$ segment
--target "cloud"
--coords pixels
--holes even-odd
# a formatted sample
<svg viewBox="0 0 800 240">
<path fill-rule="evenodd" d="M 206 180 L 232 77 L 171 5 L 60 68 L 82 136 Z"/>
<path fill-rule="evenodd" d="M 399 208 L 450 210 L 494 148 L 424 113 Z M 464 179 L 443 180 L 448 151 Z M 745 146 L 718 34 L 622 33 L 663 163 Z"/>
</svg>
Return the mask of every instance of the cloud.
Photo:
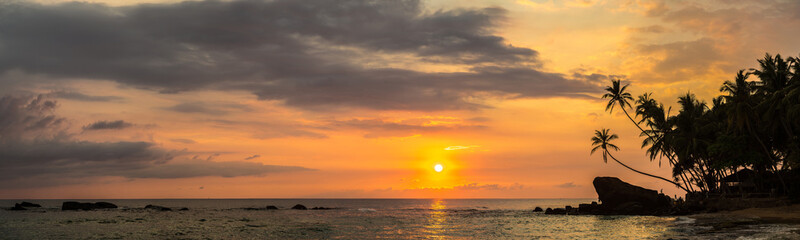
<svg viewBox="0 0 800 240">
<path fill-rule="evenodd" d="M 57 107 L 57 102 L 47 99 L 45 95 L 31 96 L 17 96 L 7 95 L 0 98 L 0 143 L 10 143 L 20 141 L 25 138 L 42 137 L 50 137 L 65 134 L 58 128 L 65 124 L 65 119 L 56 116 L 52 114 L 53 110 Z"/>
<path fill-rule="evenodd" d="M 628 28 L 629 31 L 639 33 L 655 33 L 653 34 L 663 33 L 669 30 L 665 27 L 661 25 L 649 25 L 651 26 L 641 27 L 632 27 Z"/>
<path fill-rule="evenodd" d="M 133 126 L 133 124 L 131 123 L 126 122 L 122 120 L 118 120 L 114 121 L 99 121 L 88 125 L 83 127 L 83 130 L 99 130 L 118 129 L 122 129 L 127 128 Z"/>
<path fill-rule="evenodd" d="M 455 150 L 462 150 L 467 149 L 480 147 L 481 146 L 474 145 L 471 145 L 467 146 L 449 146 L 443 149 L 446 150 L 450 151 Z"/>
<path fill-rule="evenodd" d="M 249 156 L 245 158 L 245 160 L 249 160 L 261 157 L 261 156 L 257 154 L 255 155 Z"/>
<path fill-rule="evenodd" d="M 510 184 L 512 185 L 488 184 L 470 183 L 468 184 L 458 185 L 451 188 L 424 188 L 406 189 L 403 191 L 408 191 L 431 190 L 454 190 L 466 191 L 489 190 L 522 190 L 526 188 L 526 186 L 518 183 Z"/>
<path fill-rule="evenodd" d="M 114 96 L 98 96 L 88 95 L 78 92 L 70 91 L 66 91 L 60 90 L 62 91 L 54 91 L 48 94 L 48 96 L 58 98 L 72 100 L 91 102 L 103 102 L 118 101 L 123 99 L 122 97 Z"/>
<path fill-rule="evenodd" d="M 454 131 L 479 130 L 487 128 L 486 126 L 473 124 L 464 123 L 460 119 L 444 118 L 437 118 L 416 118 L 396 120 L 374 118 L 360 119 L 354 119 L 339 121 L 331 121 L 327 127 L 337 129 L 355 129 L 367 131 L 364 137 L 370 138 L 389 137 L 400 137 L 416 135 L 426 133 L 432 133 Z"/>
<path fill-rule="evenodd" d="M 51 185 L 84 183 L 98 177 L 155 178 L 184 178 L 214 176 L 222 177 L 257 176 L 271 173 L 310 170 L 306 168 L 293 166 L 281 166 L 239 161 L 217 162 L 211 160 L 216 154 L 204 160 L 196 159 L 172 160 L 188 153 L 184 150 L 180 151 L 165 149 L 151 142 L 135 141 L 103 142 L 95 142 L 76 139 L 63 126 L 66 120 L 53 114 L 58 104 L 44 95 L 37 96 L 5 96 L 0 99 L 0 153 L 0 188 L 38 187 Z M 130 124 L 121 121 L 101 121 L 85 126 L 87 130 L 124 128 Z"/>
<path fill-rule="evenodd" d="M 198 102 L 185 102 L 169 107 L 163 109 L 183 113 L 199 113 L 203 114 L 216 115 L 225 114 L 232 110 L 247 111 L 251 111 L 250 107 L 241 104 L 229 103 L 220 103 Z"/>
<path fill-rule="evenodd" d="M 562 184 L 556 185 L 556 187 L 561 188 L 571 188 L 580 187 L 580 185 L 575 185 L 574 182 L 566 182 L 568 183 L 564 183 Z"/>
<path fill-rule="evenodd" d="M 356 0 L 306 2 L 285 0 L 269 1 L 190 1 L 173 4 L 147 4 L 119 7 L 77 2 L 45 5 L 29 2 L 14 2 L 6 5 L 6 11 L 0 12 L 0 38 L 4 50 L 0 58 L 0 73 L 14 70 L 55 78 L 77 78 L 115 81 L 126 85 L 168 93 L 204 89 L 249 91 L 262 100 L 276 100 L 293 107 L 316 110 L 344 107 L 430 111 L 449 109 L 478 109 L 486 107 L 480 100 L 495 97 L 581 97 L 599 91 L 595 85 L 559 74 L 539 71 L 538 53 L 532 49 L 514 46 L 493 32 L 505 20 L 506 10 L 499 8 L 461 9 L 426 11 L 418 0 L 382 1 Z M 423 72 L 412 69 L 366 66 L 359 63 L 358 59 L 381 54 L 408 55 L 419 61 L 449 65 L 467 65 L 473 68 L 452 72 Z M 170 107 L 174 111 L 212 114 L 222 112 L 192 102 Z"/>
<path fill-rule="evenodd" d="M 156 178 L 163 179 L 182 178 L 205 177 L 211 176 L 231 178 L 231 177 L 250 176 L 262 176 L 266 174 L 283 172 L 306 171 L 313 170 L 307 168 L 292 166 L 266 165 L 260 163 L 237 161 L 216 162 L 212 161 L 202 161 L 197 161 L 175 162 L 166 164 L 156 165 L 151 167 L 133 170 L 118 171 L 117 175 L 132 178 Z"/>
<path fill-rule="evenodd" d="M 170 141 L 180 143 L 189 144 L 193 144 L 197 143 L 197 142 L 191 139 L 185 139 L 180 138 L 176 139 L 170 139 Z"/>
<path fill-rule="evenodd" d="M 252 137 L 259 139 L 266 139 L 290 137 L 296 137 L 322 139 L 329 137 L 327 135 L 313 131 L 315 127 L 302 125 L 294 123 L 268 122 L 240 121 L 220 119 L 208 119 L 206 120 L 216 125 L 214 127 L 223 128 L 241 128 L 252 132 Z"/>
<path fill-rule="evenodd" d="M 667 75 L 670 77 L 664 77 L 657 79 L 662 81 L 678 79 L 684 79 L 689 76 L 704 74 L 716 68 L 720 60 L 722 55 L 716 46 L 715 40 L 707 38 L 703 38 L 698 40 L 674 42 L 665 44 L 642 45 L 639 50 L 642 54 L 649 54 L 663 56 L 661 60 L 655 63 L 652 69 L 654 77 L 658 77 L 661 75 Z"/>
</svg>

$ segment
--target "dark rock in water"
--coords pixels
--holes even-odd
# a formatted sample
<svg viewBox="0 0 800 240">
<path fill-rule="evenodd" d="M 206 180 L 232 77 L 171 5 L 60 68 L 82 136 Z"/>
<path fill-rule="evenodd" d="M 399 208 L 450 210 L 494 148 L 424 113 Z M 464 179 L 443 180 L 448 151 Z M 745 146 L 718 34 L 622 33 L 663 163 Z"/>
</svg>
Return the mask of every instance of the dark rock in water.
<svg viewBox="0 0 800 240">
<path fill-rule="evenodd" d="M 545 211 L 545 214 L 552 215 L 563 215 L 567 214 L 567 210 L 564 208 L 557 208 L 553 209 L 549 208 Z"/>
<path fill-rule="evenodd" d="M 278 210 L 278 207 L 271 205 L 270 205 L 265 208 L 268 210 Z"/>
<path fill-rule="evenodd" d="M 596 213 L 599 209 L 599 206 L 595 201 L 594 204 L 579 204 L 578 211 L 581 214 L 592 214 Z"/>
<path fill-rule="evenodd" d="M 99 209 L 106 208 L 119 208 L 115 204 L 107 202 L 97 202 L 93 204 Z"/>
<path fill-rule="evenodd" d="M 22 207 L 41 207 L 41 205 L 33 203 L 27 202 L 22 201 L 24 202 L 18 204 Z"/>
<path fill-rule="evenodd" d="M 536 208 L 532 211 L 535 212 L 541 212 L 544 210 L 540 207 L 534 207 Z"/>
<path fill-rule="evenodd" d="M 301 210 L 307 210 L 307 207 L 303 205 L 299 204 L 298 204 L 294 206 L 290 209 Z"/>
<path fill-rule="evenodd" d="M 111 203 L 106 202 L 88 203 L 83 203 L 71 201 L 67 202 L 63 202 L 62 205 L 62 210 L 91 210 L 98 209 L 117 208 L 117 206 Z"/>
<path fill-rule="evenodd" d="M 172 209 L 167 207 L 160 206 L 154 205 L 149 205 L 145 206 L 145 209 L 148 209 L 160 211 L 172 211 Z"/>
<path fill-rule="evenodd" d="M 188 211 L 189 209 L 185 207 L 181 208 L 180 207 L 179 211 Z"/>
<path fill-rule="evenodd" d="M 662 214 L 668 211 L 672 208 L 672 201 L 669 197 L 654 190 L 647 189 L 624 182 L 617 178 L 613 177 L 596 177 L 593 182 L 595 188 L 599 198 L 602 203 L 598 211 L 604 214 L 644 215 L 655 215 Z"/>
<path fill-rule="evenodd" d="M 15 206 L 11 208 L 8 209 L 11 210 L 16 210 L 14 211 L 23 210 L 28 210 L 22 206 L 22 205 L 18 203 L 16 204 L 15 205 Z"/>
</svg>

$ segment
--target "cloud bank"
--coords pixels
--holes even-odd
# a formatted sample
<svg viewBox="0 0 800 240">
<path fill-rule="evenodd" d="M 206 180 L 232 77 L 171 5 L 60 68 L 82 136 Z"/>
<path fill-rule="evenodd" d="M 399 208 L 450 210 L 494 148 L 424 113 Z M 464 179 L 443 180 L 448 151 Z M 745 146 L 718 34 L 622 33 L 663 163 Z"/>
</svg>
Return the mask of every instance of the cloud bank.
<svg viewBox="0 0 800 240">
<path fill-rule="evenodd" d="M 49 5 L 26 2 L 5 3 L 0 15 L 0 40 L 3 44 L 0 60 L 0 73 L 14 71 L 43 75 L 55 80 L 75 78 L 115 81 L 126 85 L 169 93 L 204 89 L 249 91 L 263 100 L 278 100 L 289 106 L 307 109 L 324 109 L 334 107 L 354 107 L 384 110 L 414 110 L 475 109 L 486 107 L 480 100 L 489 97 L 582 97 L 597 90 L 594 83 L 564 75 L 537 70 L 540 63 L 536 50 L 512 45 L 493 31 L 505 20 L 506 10 L 497 7 L 426 11 L 420 2 L 414 0 L 390 1 L 350 0 L 305 2 L 285 0 L 269 1 L 239 0 L 235 1 L 192 1 L 170 4 L 145 4 L 119 7 L 77 2 Z M 402 56 L 427 63 L 462 66 L 463 71 L 428 72 L 402 67 L 370 66 L 359 61 L 377 55 Z M 61 93 L 61 97 L 93 101 L 106 101 L 110 98 Z M 191 105 L 177 105 L 171 110 L 189 112 L 208 112 Z"/>
</svg>

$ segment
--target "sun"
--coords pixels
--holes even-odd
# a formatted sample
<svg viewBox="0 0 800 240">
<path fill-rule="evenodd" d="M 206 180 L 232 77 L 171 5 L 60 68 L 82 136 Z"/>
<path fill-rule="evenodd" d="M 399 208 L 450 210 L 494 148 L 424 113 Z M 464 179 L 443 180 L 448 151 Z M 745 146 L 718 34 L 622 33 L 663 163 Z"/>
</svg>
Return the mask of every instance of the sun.
<svg viewBox="0 0 800 240">
<path fill-rule="evenodd" d="M 443 165 L 439 164 L 437 164 L 434 166 L 434 170 L 437 172 L 442 172 L 444 168 Z"/>
</svg>

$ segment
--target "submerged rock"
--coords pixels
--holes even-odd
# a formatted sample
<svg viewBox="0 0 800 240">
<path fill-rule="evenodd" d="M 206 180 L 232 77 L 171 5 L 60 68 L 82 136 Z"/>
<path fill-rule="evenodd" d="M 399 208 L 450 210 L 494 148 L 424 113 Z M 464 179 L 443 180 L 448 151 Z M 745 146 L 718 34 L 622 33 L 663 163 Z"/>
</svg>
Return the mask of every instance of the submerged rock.
<svg viewBox="0 0 800 240">
<path fill-rule="evenodd" d="M 534 212 L 541 212 L 544 210 L 542 208 L 537 206 L 533 211 Z"/>
<path fill-rule="evenodd" d="M 270 210 L 278 210 L 278 207 L 271 205 L 265 207 L 267 208 L 265 209 Z"/>
<path fill-rule="evenodd" d="M 91 210 L 100 209 L 117 208 L 117 206 L 111 203 L 105 202 L 87 203 L 83 203 L 71 201 L 67 201 L 69 202 L 63 202 L 62 205 L 62 210 Z"/>
<path fill-rule="evenodd" d="M 167 207 L 160 206 L 154 205 L 149 205 L 145 206 L 145 209 L 148 209 L 160 211 L 172 211 L 172 209 Z"/>
<path fill-rule="evenodd" d="M 545 214 L 552 215 L 565 215 L 567 214 L 567 210 L 564 208 L 557 208 L 553 209 L 549 208 L 545 211 Z"/>
<path fill-rule="evenodd" d="M 24 201 L 18 204 L 22 207 L 41 207 L 41 205 L 29 202 L 26 202 Z"/>
<path fill-rule="evenodd" d="M 299 204 L 298 204 L 294 206 L 290 209 L 301 210 L 307 210 L 307 207 L 303 205 Z"/>
<path fill-rule="evenodd" d="M 13 207 L 9 208 L 9 210 L 19 211 L 20 210 L 27 210 L 26 208 L 22 207 L 22 205 L 18 203 Z"/>
</svg>

